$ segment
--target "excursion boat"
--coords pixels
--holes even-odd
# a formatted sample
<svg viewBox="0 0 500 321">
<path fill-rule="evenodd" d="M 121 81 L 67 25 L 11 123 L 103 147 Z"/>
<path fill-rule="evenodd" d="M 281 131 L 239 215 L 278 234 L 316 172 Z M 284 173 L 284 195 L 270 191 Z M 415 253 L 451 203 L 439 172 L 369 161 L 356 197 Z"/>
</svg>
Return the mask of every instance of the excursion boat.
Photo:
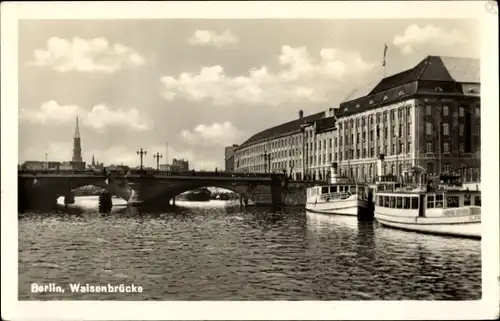
<svg viewBox="0 0 500 321">
<path fill-rule="evenodd" d="M 345 177 L 337 176 L 337 166 L 334 162 L 331 167 L 330 184 L 322 185 L 318 185 L 313 187 L 307 188 L 307 197 L 306 208 L 307 212 L 326 214 L 352 215 L 353 216 L 364 215 L 369 212 L 370 207 L 369 194 L 369 190 L 368 185 L 350 181 Z"/>
<path fill-rule="evenodd" d="M 375 218 L 380 224 L 385 226 L 419 232 L 464 237 L 481 238 L 481 191 L 464 188 L 460 183 L 460 176 L 439 176 L 440 183 L 415 186 L 401 184 L 396 182 L 382 182 L 378 184 L 375 197 Z"/>
</svg>

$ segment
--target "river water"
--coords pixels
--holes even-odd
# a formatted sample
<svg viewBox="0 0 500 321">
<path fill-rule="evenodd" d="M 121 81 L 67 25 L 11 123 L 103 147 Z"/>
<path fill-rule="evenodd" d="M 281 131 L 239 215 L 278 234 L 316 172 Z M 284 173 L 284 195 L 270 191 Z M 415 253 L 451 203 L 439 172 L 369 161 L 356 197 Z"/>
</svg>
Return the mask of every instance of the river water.
<svg viewBox="0 0 500 321">
<path fill-rule="evenodd" d="M 116 199 L 112 213 L 106 215 L 97 213 L 97 199 L 91 198 L 77 198 L 77 204 L 67 209 L 51 213 L 25 213 L 19 217 L 19 300 L 291 300 L 473 300 L 481 298 L 481 268 L 480 241 L 474 240 L 426 235 L 380 227 L 374 222 L 362 222 L 353 217 L 311 214 L 300 208 L 289 208 L 275 212 L 264 208 L 239 208 L 220 201 L 201 203 L 177 203 L 178 208 L 166 212 L 144 213 L 137 209 L 124 207 Z M 70 291 L 70 283 L 97 285 L 134 285 L 143 287 L 142 293 L 78 293 Z M 64 293 L 31 293 L 32 282 L 42 285 L 53 283 L 65 289 Z"/>
</svg>

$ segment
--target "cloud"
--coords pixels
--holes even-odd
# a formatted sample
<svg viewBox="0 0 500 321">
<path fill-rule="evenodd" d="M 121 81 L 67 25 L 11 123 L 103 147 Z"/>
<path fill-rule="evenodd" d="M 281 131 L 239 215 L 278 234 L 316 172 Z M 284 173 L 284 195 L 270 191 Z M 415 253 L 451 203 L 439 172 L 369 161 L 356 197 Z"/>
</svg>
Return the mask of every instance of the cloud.
<svg viewBox="0 0 500 321">
<path fill-rule="evenodd" d="M 431 25 L 429 24 L 422 28 L 415 24 L 410 26 L 404 31 L 403 35 L 398 35 L 394 37 L 393 44 L 399 48 L 403 54 L 410 54 L 418 49 L 423 45 L 427 46 L 448 47 L 458 44 L 467 42 L 467 38 L 462 35 L 455 29 L 451 31 Z"/>
<path fill-rule="evenodd" d="M 169 101 L 180 99 L 195 101 L 212 100 L 215 105 L 232 105 L 242 103 L 246 104 L 277 105 L 284 103 L 300 101 L 313 102 L 325 102 L 332 98 L 332 91 L 339 87 L 349 85 L 349 81 L 356 81 L 373 70 L 375 64 L 364 61 L 360 54 L 356 52 L 349 52 L 338 49 L 327 48 L 320 51 L 317 58 L 311 56 L 305 47 L 294 48 L 289 46 L 282 46 L 278 60 L 280 68 L 275 72 L 269 71 L 267 67 L 249 69 L 248 74 L 233 77 L 225 74 L 224 68 L 218 65 L 202 67 L 198 73 L 181 73 L 179 77 L 165 76 L 160 79 L 164 87 L 163 98 Z"/>
<path fill-rule="evenodd" d="M 196 126 L 193 131 L 185 130 L 181 131 L 180 135 L 183 140 L 190 144 L 210 146 L 210 145 L 217 146 L 225 146 L 233 144 L 241 139 L 242 134 L 231 122 L 227 121 L 223 123 L 214 123 L 210 125 L 201 124 Z"/>
<path fill-rule="evenodd" d="M 230 30 L 226 30 L 222 33 L 218 34 L 215 32 L 207 30 L 196 30 L 192 36 L 188 40 L 189 44 L 196 46 L 210 46 L 221 47 L 228 44 L 234 44 L 239 42 L 239 38 L 232 34 Z"/>
<path fill-rule="evenodd" d="M 21 109 L 19 115 L 20 120 L 36 124 L 58 124 L 73 123 L 76 117 L 82 118 L 82 124 L 86 125 L 100 131 L 104 131 L 107 127 L 116 126 L 121 126 L 136 131 L 144 131 L 150 128 L 148 124 L 139 113 L 136 108 L 125 109 L 121 108 L 112 109 L 102 104 L 94 106 L 91 111 L 86 110 L 76 105 L 60 105 L 55 101 L 51 100 L 42 104 L 38 110 Z"/>
<path fill-rule="evenodd" d="M 126 66 L 140 66 L 144 64 L 146 60 L 137 52 L 131 48 L 119 43 L 111 44 L 106 38 L 84 39 L 76 37 L 70 41 L 56 37 L 52 37 L 47 42 L 45 49 L 38 49 L 34 51 L 34 61 L 30 62 L 31 65 L 42 67 L 50 67 L 59 72 L 67 72 L 71 71 L 88 72 L 114 73 Z"/>
</svg>

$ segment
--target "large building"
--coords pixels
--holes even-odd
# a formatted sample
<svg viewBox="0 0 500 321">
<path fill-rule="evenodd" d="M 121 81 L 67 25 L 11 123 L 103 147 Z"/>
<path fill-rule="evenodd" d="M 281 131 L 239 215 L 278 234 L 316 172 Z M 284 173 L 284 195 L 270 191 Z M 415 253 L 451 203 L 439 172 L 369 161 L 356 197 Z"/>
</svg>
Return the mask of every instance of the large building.
<svg viewBox="0 0 500 321">
<path fill-rule="evenodd" d="M 355 178 L 360 181 L 372 181 L 375 177 L 392 173 L 398 176 L 405 176 L 413 166 L 420 166 L 430 174 L 454 171 L 459 169 L 480 167 L 480 94 L 479 61 L 471 58 L 428 56 L 413 68 L 385 78 L 377 83 L 355 90 L 335 109 L 305 117 L 300 111 L 299 119 L 277 126 L 254 135 L 235 150 L 235 170 L 252 172 L 285 171 L 295 178 L 313 177 L 317 179 L 327 178 L 331 163 L 337 163 L 341 174 Z"/>
</svg>

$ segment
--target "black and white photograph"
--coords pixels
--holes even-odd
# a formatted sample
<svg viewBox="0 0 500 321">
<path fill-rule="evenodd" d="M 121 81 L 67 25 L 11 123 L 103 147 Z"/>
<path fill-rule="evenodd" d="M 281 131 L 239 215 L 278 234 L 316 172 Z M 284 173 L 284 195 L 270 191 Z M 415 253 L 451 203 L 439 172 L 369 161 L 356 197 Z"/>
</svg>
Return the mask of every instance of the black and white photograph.
<svg viewBox="0 0 500 321">
<path fill-rule="evenodd" d="M 281 319 L 382 318 L 491 319 L 499 317 L 498 100 L 498 8 L 495 1 L 401 2 L 274 2 L 187 2 L 183 3 L 75 3 L 7 4 L 2 12 L 2 292 L 7 291 L 11 305 L 6 319 L 68 318 L 91 319 Z M 144 307 L 128 305 L 129 300 L 147 303 Z M 39 303 L 42 310 L 20 307 Z M 352 302 L 352 308 L 335 305 Z M 121 305 L 105 308 L 110 301 Z M 154 315 L 152 303 L 159 304 Z"/>
</svg>

